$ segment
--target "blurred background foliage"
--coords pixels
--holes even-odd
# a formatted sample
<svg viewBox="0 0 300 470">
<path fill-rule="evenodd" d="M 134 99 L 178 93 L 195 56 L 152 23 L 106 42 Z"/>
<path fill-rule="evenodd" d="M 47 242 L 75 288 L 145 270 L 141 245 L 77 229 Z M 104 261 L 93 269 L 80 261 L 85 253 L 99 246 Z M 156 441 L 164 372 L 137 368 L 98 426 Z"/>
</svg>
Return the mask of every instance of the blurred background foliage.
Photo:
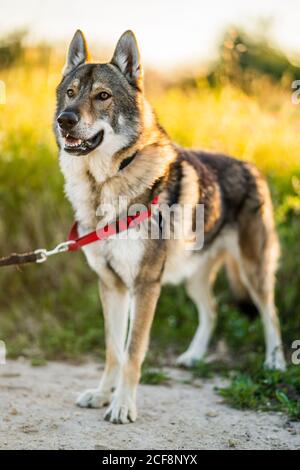
<svg viewBox="0 0 300 470">
<path fill-rule="evenodd" d="M 230 28 L 224 35 L 219 48 L 219 58 L 203 73 L 172 77 L 172 83 L 156 70 L 146 71 L 146 90 L 161 122 L 172 138 L 182 145 L 221 151 L 255 163 L 267 177 L 271 186 L 282 247 L 282 256 L 278 277 L 276 298 L 282 324 L 283 336 L 288 361 L 292 352 L 290 343 L 300 335 L 300 268 L 299 263 L 300 215 L 300 107 L 291 103 L 291 82 L 300 77 L 300 69 L 263 37 L 254 38 L 238 28 Z M 51 247 L 65 238 L 73 218 L 71 209 L 63 194 L 63 179 L 58 167 L 56 147 L 52 131 L 52 120 L 55 104 L 55 87 L 59 81 L 64 58 L 55 48 L 45 44 L 28 47 L 24 46 L 25 30 L 0 39 L 0 79 L 6 84 L 7 105 L 0 105 L 0 237 L 1 256 L 16 251 L 25 251 L 37 247 Z M 9 355 L 13 357 L 23 355 L 32 358 L 59 358 L 78 359 L 82 353 L 102 355 L 104 350 L 103 325 L 98 297 L 96 276 L 88 268 L 82 252 L 53 258 L 46 265 L 21 268 L 2 268 L 0 272 L 0 338 L 6 341 Z M 165 364 L 186 347 L 196 326 L 196 310 L 182 288 L 165 287 L 160 300 L 152 334 L 152 346 L 148 360 L 154 357 Z M 260 318 L 250 320 L 236 309 L 225 279 L 222 273 L 215 288 L 219 307 L 219 319 L 213 347 L 222 339 L 227 343 L 235 369 L 241 362 L 246 370 L 256 361 L 260 364 L 264 347 Z"/>
<path fill-rule="evenodd" d="M 259 29 L 255 37 L 251 36 L 241 29 L 234 28 L 230 28 L 225 34 L 219 49 L 219 59 L 214 65 L 208 76 L 211 83 L 218 84 L 222 84 L 228 81 L 237 85 L 248 91 L 255 85 L 255 79 L 259 78 L 263 75 L 269 78 L 273 82 L 278 82 L 285 86 L 289 87 L 291 82 L 299 77 L 299 66 L 292 64 L 285 54 L 270 44 L 262 29 Z"/>
</svg>

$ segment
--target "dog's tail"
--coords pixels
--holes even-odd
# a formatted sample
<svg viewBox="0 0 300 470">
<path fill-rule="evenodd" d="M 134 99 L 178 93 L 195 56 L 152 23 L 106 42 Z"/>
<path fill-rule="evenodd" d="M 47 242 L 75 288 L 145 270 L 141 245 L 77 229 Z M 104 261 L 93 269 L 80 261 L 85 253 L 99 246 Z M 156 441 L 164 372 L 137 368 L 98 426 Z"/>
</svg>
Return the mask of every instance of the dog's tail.
<svg viewBox="0 0 300 470">
<path fill-rule="evenodd" d="M 231 289 L 234 295 L 235 301 L 237 308 L 249 318 L 254 319 L 258 314 L 257 308 L 254 304 L 245 285 L 242 281 L 239 270 L 239 267 L 237 263 L 233 258 L 228 256 L 226 259 L 226 269 L 227 275 Z"/>
</svg>

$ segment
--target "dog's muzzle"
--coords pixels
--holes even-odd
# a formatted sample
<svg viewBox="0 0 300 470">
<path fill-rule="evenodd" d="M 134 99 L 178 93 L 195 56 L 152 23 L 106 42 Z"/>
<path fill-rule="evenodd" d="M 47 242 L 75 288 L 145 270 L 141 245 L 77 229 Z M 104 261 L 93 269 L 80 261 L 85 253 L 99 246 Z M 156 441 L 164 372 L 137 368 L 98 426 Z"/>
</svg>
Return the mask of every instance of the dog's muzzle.
<svg viewBox="0 0 300 470">
<path fill-rule="evenodd" d="M 63 140 L 64 150 L 69 153 L 79 156 L 88 154 L 101 144 L 103 140 L 104 136 L 104 130 L 100 131 L 90 138 L 88 139 L 82 139 L 76 136 L 76 131 L 75 129 L 80 120 L 80 116 L 74 111 L 63 111 L 57 118 L 57 122 L 60 134 Z"/>
<path fill-rule="evenodd" d="M 61 132 L 64 142 L 64 150 L 69 153 L 78 156 L 86 155 L 98 147 L 102 143 L 104 136 L 104 130 L 101 130 L 92 137 L 86 140 L 81 139 L 73 136 L 69 133 L 65 133 Z"/>
</svg>

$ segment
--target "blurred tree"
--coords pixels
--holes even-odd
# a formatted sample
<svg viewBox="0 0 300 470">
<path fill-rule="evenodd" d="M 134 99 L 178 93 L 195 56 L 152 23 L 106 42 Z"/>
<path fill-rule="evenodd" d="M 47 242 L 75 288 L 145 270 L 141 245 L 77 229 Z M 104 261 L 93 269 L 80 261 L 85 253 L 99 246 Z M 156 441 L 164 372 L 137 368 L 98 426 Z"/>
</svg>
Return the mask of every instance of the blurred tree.
<svg viewBox="0 0 300 470">
<path fill-rule="evenodd" d="M 23 46 L 23 41 L 27 34 L 27 30 L 18 30 L 0 39 L 0 69 L 6 68 L 14 64 L 18 60 L 22 57 L 24 49 Z"/>
<path fill-rule="evenodd" d="M 284 53 L 270 44 L 265 34 L 256 33 L 255 37 L 249 35 L 241 29 L 232 27 L 227 30 L 221 42 L 219 49 L 219 57 L 213 66 L 208 76 L 210 84 L 215 85 L 230 82 L 242 87 L 245 91 L 250 91 L 252 82 L 261 75 L 267 76 L 274 82 L 290 83 L 293 80 L 300 77 L 300 67 L 292 64 Z"/>
</svg>

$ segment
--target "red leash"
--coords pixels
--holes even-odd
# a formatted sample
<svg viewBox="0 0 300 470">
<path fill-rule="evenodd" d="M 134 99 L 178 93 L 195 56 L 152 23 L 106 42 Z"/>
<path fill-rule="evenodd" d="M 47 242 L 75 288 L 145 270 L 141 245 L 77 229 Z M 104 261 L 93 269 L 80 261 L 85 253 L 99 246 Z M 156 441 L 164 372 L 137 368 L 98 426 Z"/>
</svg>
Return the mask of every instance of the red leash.
<svg viewBox="0 0 300 470">
<path fill-rule="evenodd" d="M 78 222 L 74 223 L 69 233 L 68 240 L 59 244 L 52 250 L 40 249 L 23 254 L 13 254 L 7 257 L 0 258 L 0 266 L 14 265 L 30 263 L 34 262 L 39 263 L 45 262 L 49 256 L 69 251 L 75 251 L 82 247 L 100 240 L 106 239 L 113 235 L 117 234 L 135 227 L 152 216 L 152 206 L 158 205 L 158 195 L 152 201 L 149 209 L 139 212 L 132 216 L 122 219 L 118 219 L 114 222 L 106 225 L 101 229 L 93 231 L 81 237 L 78 236 Z"/>
<path fill-rule="evenodd" d="M 82 247 L 95 242 L 101 240 L 108 238 L 113 235 L 120 233 L 129 229 L 137 226 L 145 220 L 151 217 L 152 213 L 151 207 L 144 211 L 138 212 L 132 216 L 127 216 L 127 218 L 117 220 L 113 223 L 105 225 L 103 228 L 89 233 L 81 237 L 78 236 L 78 222 L 74 223 L 70 231 L 68 238 L 68 242 L 72 242 L 68 246 L 68 251 L 75 251 Z M 158 204 L 158 195 L 151 201 L 151 206 Z"/>
</svg>

